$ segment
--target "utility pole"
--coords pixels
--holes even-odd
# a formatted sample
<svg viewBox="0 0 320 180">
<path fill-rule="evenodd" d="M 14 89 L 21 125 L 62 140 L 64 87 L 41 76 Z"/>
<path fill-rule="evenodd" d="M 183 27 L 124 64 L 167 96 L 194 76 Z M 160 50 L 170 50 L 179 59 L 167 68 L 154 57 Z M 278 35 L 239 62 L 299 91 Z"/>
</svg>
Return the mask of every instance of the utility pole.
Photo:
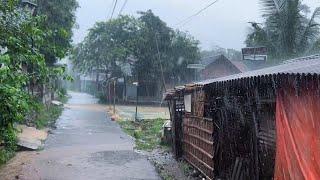
<svg viewBox="0 0 320 180">
<path fill-rule="evenodd" d="M 138 98 L 139 94 L 138 91 L 139 87 L 139 83 L 137 82 L 135 82 L 132 84 L 136 86 L 136 102 L 135 117 L 135 121 L 139 120 L 138 119 Z"/>
<path fill-rule="evenodd" d="M 115 103 L 116 89 L 116 79 L 114 79 L 114 86 L 113 91 L 114 89 L 113 98 L 113 114 L 117 113 L 116 112 L 115 105 L 116 107 Z"/>
<path fill-rule="evenodd" d="M 160 65 L 161 74 L 163 87 L 165 91 L 167 91 L 166 86 L 164 74 L 163 70 L 163 66 L 162 64 L 160 52 L 159 48 L 158 39 L 158 31 L 155 35 L 156 44 L 157 50 L 158 58 Z"/>
</svg>

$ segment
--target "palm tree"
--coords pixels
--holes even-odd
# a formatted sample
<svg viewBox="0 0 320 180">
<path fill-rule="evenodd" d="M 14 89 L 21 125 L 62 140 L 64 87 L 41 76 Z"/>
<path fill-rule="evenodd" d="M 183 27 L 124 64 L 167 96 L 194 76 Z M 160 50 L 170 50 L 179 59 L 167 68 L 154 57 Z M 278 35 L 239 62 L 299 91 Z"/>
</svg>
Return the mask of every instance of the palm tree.
<svg viewBox="0 0 320 180">
<path fill-rule="evenodd" d="M 309 19 L 307 15 L 309 8 L 301 3 L 301 0 L 260 0 L 263 7 L 263 16 L 266 21 L 261 25 L 258 23 L 251 22 L 252 28 L 252 32 L 248 34 L 246 41 L 247 46 L 264 46 L 268 47 L 270 56 L 275 59 L 284 59 L 307 54 L 313 53 L 319 44 L 319 25 L 316 21 L 320 16 L 320 8 L 316 8 L 311 17 Z"/>
</svg>

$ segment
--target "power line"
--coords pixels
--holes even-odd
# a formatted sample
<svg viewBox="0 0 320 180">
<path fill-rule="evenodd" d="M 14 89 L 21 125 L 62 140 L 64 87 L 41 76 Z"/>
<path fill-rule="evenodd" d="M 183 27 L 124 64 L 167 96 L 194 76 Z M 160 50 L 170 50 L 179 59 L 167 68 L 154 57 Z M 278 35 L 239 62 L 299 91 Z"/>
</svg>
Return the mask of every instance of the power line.
<svg viewBox="0 0 320 180">
<path fill-rule="evenodd" d="M 162 78 L 162 82 L 164 90 L 167 91 L 166 86 L 164 75 L 163 67 L 160 53 L 158 42 L 158 33 L 156 33 L 155 36 L 157 50 L 158 58 L 160 65 L 161 74 Z"/>
<path fill-rule="evenodd" d="M 110 17 L 111 20 L 112 18 L 114 13 L 117 5 L 118 0 L 115 0 L 115 3 L 113 8 L 112 13 Z"/>
<path fill-rule="evenodd" d="M 123 6 L 122 4 L 121 10 L 120 10 L 118 15 L 120 16 L 124 9 L 128 1 L 129 0 L 125 0 Z"/>
<path fill-rule="evenodd" d="M 219 1 L 220 0 L 216 0 L 213 2 L 201 9 L 199 11 L 192 15 L 188 17 L 183 20 L 178 22 L 176 25 L 177 26 L 183 25 L 181 26 L 183 26 L 192 20 L 193 17 L 197 16 L 210 7 Z"/>
<path fill-rule="evenodd" d="M 115 2 L 115 0 L 113 0 L 111 6 L 111 7 L 108 13 L 107 17 L 109 17 L 110 17 L 112 12 L 112 8 Z M 107 18 L 107 19 L 108 19 L 109 18 Z"/>
</svg>

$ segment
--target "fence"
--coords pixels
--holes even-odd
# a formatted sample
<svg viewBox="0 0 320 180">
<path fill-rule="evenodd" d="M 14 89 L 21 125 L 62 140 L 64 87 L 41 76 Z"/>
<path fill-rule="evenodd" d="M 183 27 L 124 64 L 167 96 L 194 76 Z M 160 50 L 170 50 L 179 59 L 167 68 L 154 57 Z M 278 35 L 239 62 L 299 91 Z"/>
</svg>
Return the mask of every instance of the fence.
<svg viewBox="0 0 320 180">
<path fill-rule="evenodd" d="M 225 95 L 225 91 L 209 91 L 197 90 L 190 92 L 182 92 L 171 101 L 173 107 L 171 112 L 173 124 L 174 152 L 176 158 L 183 158 L 196 168 L 209 179 L 219 178 L 236 180 L 247 179 L 272 179 L 274 171 L 275 147 L 275 106 L 274 97 L 269 95 L 270 89 L 266 88 L 258 89 L 253 89 L 250 91 L 239 91 Z M 191 112 L 188 112 L 186 107 L 190 107 L 189 100 L 184 101 L 184 97 L 191 96 Z"/>
<path fill-rule="evenodd" d="M 209 178 L 213 176 L 213 169 L 214 171 L 213 160 L 214 153 L 213 146 L 213 124 L 212 120 L 195 116 L 186 115 L 183 121 L 183 150 L 184 154 L 183 157 L 191 164 L 199 169 L 203 174 Z"/>
</svg>

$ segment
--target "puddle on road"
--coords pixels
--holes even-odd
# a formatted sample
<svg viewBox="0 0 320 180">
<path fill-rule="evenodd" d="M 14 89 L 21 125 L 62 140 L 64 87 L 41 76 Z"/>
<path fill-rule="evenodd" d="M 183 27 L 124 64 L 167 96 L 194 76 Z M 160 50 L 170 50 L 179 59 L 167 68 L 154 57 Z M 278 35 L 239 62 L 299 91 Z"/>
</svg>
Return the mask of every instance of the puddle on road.
<svg viewBox="0 0 320 180">
<path fill-rule="evenodd" d="M 143 155 L 136 153 L 132 151 L 102 151 L 104 152 L 99 152 L 91 154 L 91 155 L 89 158 L 89 162 L 96 163 L 106 163 L 115 165 L 120 166 L 135 160 L 143 159 L 144 157 Z"/>
</svg>

